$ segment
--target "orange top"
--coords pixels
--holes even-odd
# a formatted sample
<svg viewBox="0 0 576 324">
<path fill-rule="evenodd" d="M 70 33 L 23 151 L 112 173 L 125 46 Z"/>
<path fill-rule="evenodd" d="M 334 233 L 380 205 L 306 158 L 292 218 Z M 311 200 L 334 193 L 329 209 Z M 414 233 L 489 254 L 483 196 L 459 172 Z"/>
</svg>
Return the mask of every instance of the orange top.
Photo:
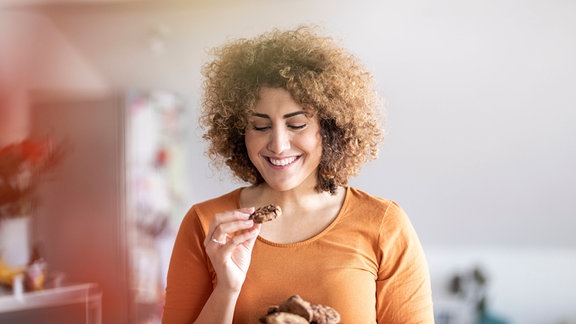
<svg viewBox="0 0 576 324">
<path fill-rule="evenodd" d="M 269 306 L 279 304 L 293 294 L 298 294 L 311 303 L 331 306 L 341 314 L 342 323 L 350 324 L 355 323 L 433 323 L 432 298 L 427 264 L 418 238 L 407 216 L 396 203 L 372 196 L 357 189 L 348 187 L 344 203 L 337 217 L 325 230 L 308 240 L 291 244 L 277 244 L 259 237 L 255 244 L 250 267 L 236 306 L 234 323 L 258 323 L 258 318 L 265 314 Z M 216 275 L 204 250 L 203 241 L 213 215 L 228 210 L 239 209 L 240 188 L 223 196 L 193 206 L 183 220 L 175 243 L 169 268 L 163 319 L 163 323 L 190 323 L 197 317 L 216 283 Z"/>
</svg>

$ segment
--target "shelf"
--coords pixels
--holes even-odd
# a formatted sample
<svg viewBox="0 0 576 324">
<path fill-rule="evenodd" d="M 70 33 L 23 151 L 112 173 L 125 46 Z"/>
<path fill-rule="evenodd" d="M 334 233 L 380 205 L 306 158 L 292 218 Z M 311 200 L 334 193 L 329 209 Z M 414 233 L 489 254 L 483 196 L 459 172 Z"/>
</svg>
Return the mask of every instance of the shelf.
<svg viewBox="0 0 576 324">
<path fill-rule="evenodd" d="M 102 295 L 96 284 L 86 283 L 47 289 L 31 292 L 24 293 L 20 296 L 16 296 L 10 292 L 0 292 L 0 314 L 23 311 L 35 310 L 44 308 L 64 306 L 78 304 L 82 304 L 84 307 L 85 323 L 96 324 L 101 323 L 101 309 Z"/>
</svg>

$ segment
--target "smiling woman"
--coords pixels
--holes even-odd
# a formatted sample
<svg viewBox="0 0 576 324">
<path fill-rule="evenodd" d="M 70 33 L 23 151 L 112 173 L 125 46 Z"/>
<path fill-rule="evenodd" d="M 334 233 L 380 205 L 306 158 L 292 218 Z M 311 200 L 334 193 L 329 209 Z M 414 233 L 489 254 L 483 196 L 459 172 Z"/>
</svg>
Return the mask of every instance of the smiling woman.
<svg viewBox="0 0 576 324">
<path fill-rule="evenodd" d="M 377 96 L 373 89 L 370 74 L 350 55 L 329 38 L 319 36 L 313 28 L 302 27 L 295 30 L 283 31 L 275 30 L 250 40 L 237 40 L 214 51 L 215 59 L 206 65 L 202 122 L 206 129 L 204 137 L 209 143 L 208 154 L 218 163 L 227 165 L 236 176 L 250 184 L 217 198 L 194 205 L 183 219 L 174 247 L 169 269 L 163 323 L 268 323 L 267 308 L 296 294 L 315 305 L 325 305 L 339 312 L 343 323 L 433 323 L 431 293 L 427 264 L 418 238 L 407 216 L 395 202 L 376 197 L 347 185 L 349 178 L 357 173 L 363 162 L 376 157 L 378 145 L 382 139 Z M 256 207 L 271 205 L 279 206 L 283 215 L 265 223 L 255 223 L 250 217 Z M 299 322 L 309 323 L 310 317 L 300 317 Z"/>
<path fill-rule="evenodd" d="M 317 35 L 312 28 L 300 28 L 289 32 L 276 30 L 258 37 L 251 41 L 239 40 L 213 50 L 213 54 L 221 58 L 205 65 L 203 72 L 205 76 L 202 123 L 207 129 L 204 138 L 209 141 L 208 155 L 219 165 L 225 164 L 241 179 L 253 184 L 263 183 L 263 179 L 249 159 L 244 148 L 243 137 L 249 117 L 253 115 L 263 87 L 284 89 L 289 94 L 299 110 L 303 110 L 308 117 L 316 116 L 321 126 L 324 145 L 323 159 L 318 172 L 318 190 L 333 192 L 338 186 L 347 184 L 349 178 L 356 175 L 364 162 L 376 158 L 379 144 L 383 138 L 380 111 L 380 100 L 373 87 L 372 75 L 368 73 L 357 59 L 339 46 L 329 37 Z"/>
<path fill-rule="evenodd" d="M 318 120 L 314 117 L 309 118 L 298 103 L 293 99 L 288 91 L 280 88 L 261 88 L 260 97 L 256 104 L 253 115 L 246 130 L 245 142 L 249 158 L 268 186 L 279 191 L 286 191 L 294 188 L 304 182 L 310 183 L 313 188 L 316 184 L 316 173 L 322 154 L 322 142 Z"/>
</svg>

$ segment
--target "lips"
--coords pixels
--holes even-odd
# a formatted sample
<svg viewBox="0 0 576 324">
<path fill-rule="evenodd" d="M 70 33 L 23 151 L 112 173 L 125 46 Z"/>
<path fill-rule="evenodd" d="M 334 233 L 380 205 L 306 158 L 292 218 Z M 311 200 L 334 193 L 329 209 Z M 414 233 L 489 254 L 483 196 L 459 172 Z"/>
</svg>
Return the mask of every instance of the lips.
<svg viewBox="0 0 576 324">
<path fill-rule="evenodd" d="M 294 157 L 289 157 L 278 159 L 280 158 L 276 158 L 268 157 L 268 161 L 273 165 L 279 167 L 283 167 L 291 164 L 295 162 L 299 157 L 300 156 L 292 156 Z"/>
</svg>

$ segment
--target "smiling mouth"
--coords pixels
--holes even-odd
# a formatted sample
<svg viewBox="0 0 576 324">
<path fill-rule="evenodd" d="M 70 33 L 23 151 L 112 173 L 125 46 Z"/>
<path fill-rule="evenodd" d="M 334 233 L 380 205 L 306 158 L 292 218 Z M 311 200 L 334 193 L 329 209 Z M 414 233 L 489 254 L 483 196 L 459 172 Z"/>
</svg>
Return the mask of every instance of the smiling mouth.
<svg viewBox="0 0 576 324">
<path fill-rule="evenodd" d="M 295 157 L 291 157 L 280 159 L 276 159 L 268 157 L 268 161 L 273 165 L 279 167 L 283 167 L 289 165 L 293 163 L 298 159 L 299 159 L 299 156 Z"/>
</svg>

